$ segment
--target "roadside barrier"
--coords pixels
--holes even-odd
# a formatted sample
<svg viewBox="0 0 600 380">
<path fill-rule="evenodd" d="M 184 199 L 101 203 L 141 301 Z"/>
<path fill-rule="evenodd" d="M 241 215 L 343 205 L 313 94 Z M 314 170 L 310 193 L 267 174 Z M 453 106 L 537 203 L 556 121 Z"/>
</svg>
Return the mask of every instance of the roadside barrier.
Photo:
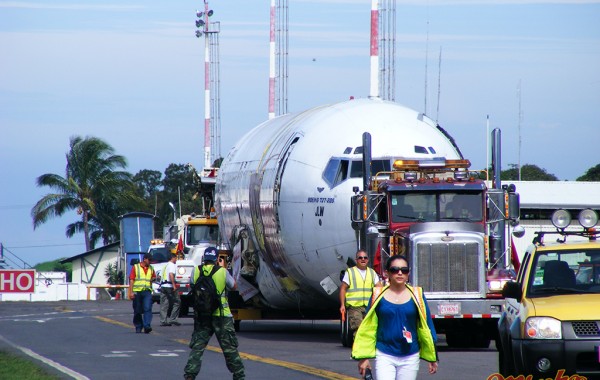
<svg viewBox="0 0 600 380">
<path fill-rule="evenodd" d="M 129 285 L 104 285 L 88 284 L 87 287 L 87 299 L 89 302 L 90 298 L 90 292 L 92 288 L 117 289 L 125 289 L 129 288 Z M 115 299 L 125 299 L 128 297 L 121 297 L 121 291 L 118 291 L 116 296 Z"/>
</svg>

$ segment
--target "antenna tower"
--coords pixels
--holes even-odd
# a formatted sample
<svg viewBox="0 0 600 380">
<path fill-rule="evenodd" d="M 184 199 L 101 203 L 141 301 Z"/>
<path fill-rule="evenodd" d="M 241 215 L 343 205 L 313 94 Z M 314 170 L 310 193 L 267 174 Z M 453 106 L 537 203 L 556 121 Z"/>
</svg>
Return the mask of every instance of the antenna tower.
<svg viewBox="0 0 600 380">
<path fill-rule="evenodd" d="M 221 131 L 220 112 L 220 81 L 219 58 L 219 42 L 220 22 L 210 22 L 209 18 L 213 16 L 214 12 L 208 8 L 208 1 L 204 0 L 204 11 L 195 11 L 198 18 L 195 23 L 197 29 L 195 33 L 196 37 L 199 38 L 204 35 L 205 77 L 205 98 L 204 149 L 204 168 L 212 167 L 215 160 L 221 157 L 220 135 Z"/>
<path fill-rule="evenodd" d="M 379 66 L 379 93 L 382 99 L 386 100 L 395 101 L 395 68 L 396 46 L 396 0 L 380 0 L 379 9 Z"/>
<path fill-rule="evenodd" d="M 441 71 L 442 51 L 442 47 L 440 46 L 439 56 L 438 67 L 438 89 L 437 96 L 436 117 L 436 124 L 438 123 L 439 117 L 440 98 L 441 88 Z"/>
<path fill-rule="evenodd" d="M 523 118 L 523 114 L 521 104 L 521 80 L 519 80 L 517 88 L 518 106 L 518 180 L 521 181 L 521 146 L 522 142 L 521 135 L 521 126 Z"/>
<path fill-rule="evenodd" d="M 287 80 L 288 82 L 288 74 L 289 20 L 289 13 L 288 0 L 271 0 L 270 15 L 270 66 L 269 89 L 269 119 L 287 113 L 288 91 Z"/>
</svg>

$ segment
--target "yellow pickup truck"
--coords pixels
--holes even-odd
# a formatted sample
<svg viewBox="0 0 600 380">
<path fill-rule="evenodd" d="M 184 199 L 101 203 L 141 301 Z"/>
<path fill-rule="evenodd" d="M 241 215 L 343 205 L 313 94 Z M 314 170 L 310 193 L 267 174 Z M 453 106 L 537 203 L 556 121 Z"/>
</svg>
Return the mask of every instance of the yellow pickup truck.
<svg viewBox="0 0 600 380">
<path fill-rule="evenodd" d="M 499 322 L 499 372 L 504 376 L 532 375 L 532 379 L 567 378 L 576 375 L 590 379 L 600 379 L 600 242 L 596 240 L 600 235 L 594 228 L 599 221 L 596 211 L 585 209 L 579 215 L 580 229 L 567 228 L 572 218 L 566 210 L 558 210 L 551 216 L 557 231 L 543 231 L 536 233 L 533 244 L 526 251 L 516 281 L 507 283 L 504 288 L 505 307 Z"/>
</svg>

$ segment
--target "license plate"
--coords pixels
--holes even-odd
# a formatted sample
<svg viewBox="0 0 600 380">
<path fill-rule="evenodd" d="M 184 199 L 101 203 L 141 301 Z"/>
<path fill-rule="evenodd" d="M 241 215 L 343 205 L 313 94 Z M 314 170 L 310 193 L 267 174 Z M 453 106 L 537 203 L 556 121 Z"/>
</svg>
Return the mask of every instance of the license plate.
<svg viewBox="0 0 600 380">
<path fill-rule="evenodd" d="M 460 303 L 445 303 L 443 304 L 439 304 L 437 305 L 438 309 L 438 314 L 443 315 L 455 315 L 460 314 Z"/>
</svg>

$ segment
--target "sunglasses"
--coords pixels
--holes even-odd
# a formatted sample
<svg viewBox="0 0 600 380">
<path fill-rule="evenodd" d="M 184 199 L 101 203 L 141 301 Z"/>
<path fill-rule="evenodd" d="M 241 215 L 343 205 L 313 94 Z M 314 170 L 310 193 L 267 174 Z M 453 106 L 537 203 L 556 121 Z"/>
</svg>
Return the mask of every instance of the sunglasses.
<svg viewBox="0 0 600 380">
<path fill-rule="evenodd" d="M 359 260 L 368 260 L 368 257 L 366 256 L 360 256 L 356 258 Z"/>
<path fill-rule="evenodd" d="M 405 275 L 410 273 L 410 268 L 408 267 L 401 267 L 393 266 L 388 269 L 388 271 L 392 274 L 397 274 L 400 272 Z"/>
</svg>

